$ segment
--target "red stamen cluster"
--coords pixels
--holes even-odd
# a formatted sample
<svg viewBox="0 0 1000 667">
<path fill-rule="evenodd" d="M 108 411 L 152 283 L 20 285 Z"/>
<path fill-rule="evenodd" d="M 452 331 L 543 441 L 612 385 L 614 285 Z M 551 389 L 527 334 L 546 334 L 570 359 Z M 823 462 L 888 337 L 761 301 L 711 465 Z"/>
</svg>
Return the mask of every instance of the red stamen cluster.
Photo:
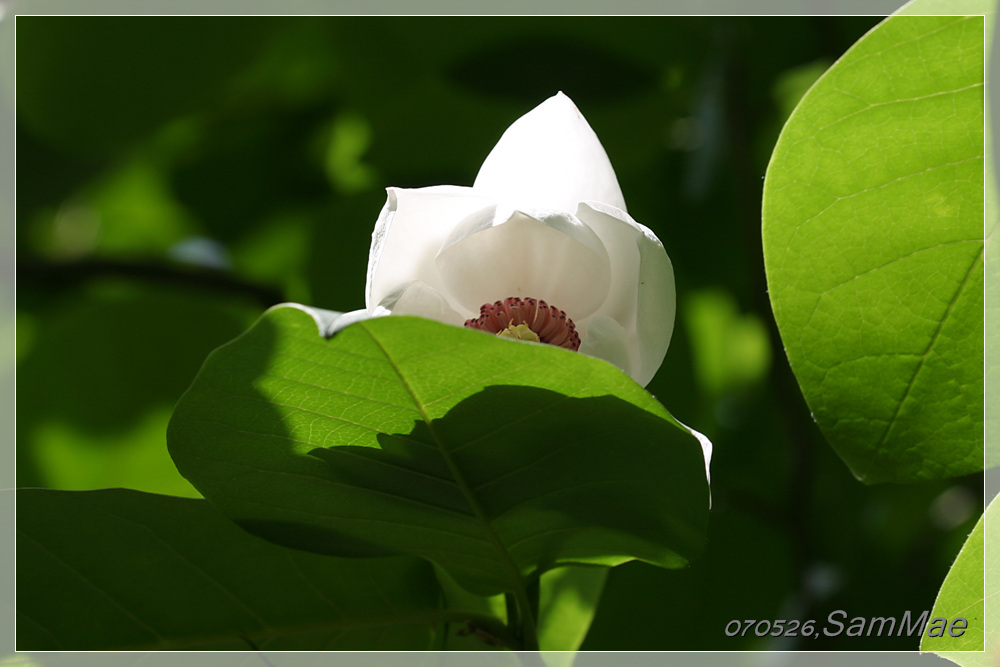
<svg viewBox="0 0 1000 667">
<path fill-rule="evenodd" d="M 581 341 L 572 320 L 566 316 L 565 312 L 540 300 L 532 298 L 521 299 L 517 297 L 511 297 L 504 300 L 482 305 L 479 318 L 467 320 L 464 326 L 496 334 L 506 329 L 511 325 L 525 325 L 538 335 L 541 342 L 566 348 L 575 351 L 579 349 Z"/>
</svg>

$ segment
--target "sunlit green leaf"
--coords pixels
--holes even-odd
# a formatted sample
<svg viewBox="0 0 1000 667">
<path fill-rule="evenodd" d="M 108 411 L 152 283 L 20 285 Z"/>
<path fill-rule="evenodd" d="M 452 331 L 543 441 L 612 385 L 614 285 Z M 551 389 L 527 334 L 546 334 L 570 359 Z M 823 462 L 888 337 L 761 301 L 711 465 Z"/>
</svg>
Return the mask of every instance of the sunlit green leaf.
<svg viewBox="0 0 1000 667">
<path fill-rule="evenodd" d="M 584 567 L 566 567 L 549 571 L 542 575 L 539 620 L 539 642 L 542 650 L 559 651 L 575 651 L 580 648 L 594 617 L 608 573 L 608 568 Z M 572 654 L 563 654 L 562 660 L 554 660 L 555 656 L 547 656 L 547 664 L 551 667 L 571 664 Z"/>
<path fill-rule="evenodd" d="M 455 617 L 439 609 L 440 593 L 428 563 L 415 559 L 340 559 L 285 549 L 250 536 L 232 524 L 206 502 L 118 489 L 87 492 L 24 490 L 17 491 L 17 646 L 19 650 L 425 650 L 431 648 L 439 625 Z"/>
<path fill-rule="evenodd" d="M 1000 611 L 1000 560 L 994 558 L 986 559 L 986 554 L 1000 548 L 1000 514 L 995 500 L 989 506 L 968 538 L 944 582 L 930 615 L 931 620 L 938 617 L 948 619 L 949 628 L 956 618 L 966 618 L 968 628 L 962 632 L 956 628 L 957 637 L 946 631 L 942 637 L 923 637 L 920 646 L 921 651 L 931 651 L 948 658 L 964 667 L 984 667 L 996 665 L 995 657 L 1000 649 L 1000 625 L 996 621 Z M 965 651 L 981 653 L 960 653 Z"/>
<path fill-rule="evenodd" d="M 789 120 L 774 151 L 765 182 L 763 236 L 770 298 L 788 357 L 815 418 L 826 437 L 859 478 L 867 482 L 910 481 L 967 474 L 983 468 L 983 17 L 897 17 L 888 19 L 845 54 L 807 94 Z"/>
<path fill-rule="evenodd" d="M 697 439 L 672 419 L 665 409 L 621 371 L 604 362 L 550 346 L 501 340 L 481 333 L 414 318 L 390 317 L 354 324 L 327 341 L 318 335 L 315 320 L 297 308 L 273 308 L 245 335 L 214 353 L 178 406 L 168 432 L 170 451 L 181 472 L 210 500 L 246 529 L 282 544 L 335 555 L 367 556 L 406 553 L 421 555 L 442 566 L 460 585 L 477 594 L 523 593 L 524 579 L 564 563 L 611 565 L 638 558 L 664 567 L 680 567 L 701 550 L 709 508 L 703 456 Z"/>
</svg>

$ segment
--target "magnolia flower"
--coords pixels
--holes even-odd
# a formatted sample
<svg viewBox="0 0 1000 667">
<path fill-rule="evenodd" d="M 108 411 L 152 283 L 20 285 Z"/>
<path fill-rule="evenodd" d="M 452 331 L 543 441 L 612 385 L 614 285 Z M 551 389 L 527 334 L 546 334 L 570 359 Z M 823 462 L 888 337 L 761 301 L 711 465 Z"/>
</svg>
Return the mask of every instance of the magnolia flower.
<svg viewBox="0 0 1000 667">
<path fill-rule="evenodd" d="M 594 132 L 570 99 L 560 92 L 512 124 L 486 159 L 472 187 L 439 186 L 414 189 L 388 188 L 388 199 L 375 225 L 368 266 L 366 300 L 368 316 L 395 314 L 415 315 L 483 330 L 503 336 L 559 345 L 615 364 L 644 386 L 650 381 L 663 360 L 671 335 L 675 311 L 675 289 L 671 264 L 657 236 L 629 216 L 612 165 Z"/>
<path fill-rule="evenodd" d="M 283 304 L 303 310 L 314 318 L 321 334 L 328 337 L 358 321 L 391 314 L 415 315 L 487 331 L 495 335 L 557 345 L 612 362 L 645 386 L 662 363 L 671 336 L 675 310 L 675 291 L 671 264 L 657 236 L 629 216 L 614 171 L 599 140 L 570 99 L 561 92 L 513 123 L 486 159 L 472 187 L 440 186 L 415 189 L 391 188 L 373 233 L 366 287 L 366 309 L 346 313 L 327 311 L 297 304 Z M 711 442 L 702 434 L 678 422 L 698 440 L 704 454 L 706 478 L 710 480 Z"/>
</svg>

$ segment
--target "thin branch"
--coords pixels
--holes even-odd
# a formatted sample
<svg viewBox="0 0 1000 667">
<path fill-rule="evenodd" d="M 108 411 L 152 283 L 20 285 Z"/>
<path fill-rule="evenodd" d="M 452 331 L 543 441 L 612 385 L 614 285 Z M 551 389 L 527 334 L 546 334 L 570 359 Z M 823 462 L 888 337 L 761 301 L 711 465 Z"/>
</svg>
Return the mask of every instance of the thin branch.
<svg viewBox="0 0 1000 667">
<path fill-rule="evenodd" d="M 16 274 L 18 283 L 52 289 L 66 289 L 97 278 L 115 277 L 144 282 L 156 283 L 185 288 L 241 295 L 255 300 L 265 308 L 285 301 L 282 291 L 274 287 L 250 283 L 224 271 L 194 266 L 153 261 L 145 262 L 98 258 L 89 258 L 66 261 L 56 261 L 20 256 L 17 261 Z"/>
</svg>

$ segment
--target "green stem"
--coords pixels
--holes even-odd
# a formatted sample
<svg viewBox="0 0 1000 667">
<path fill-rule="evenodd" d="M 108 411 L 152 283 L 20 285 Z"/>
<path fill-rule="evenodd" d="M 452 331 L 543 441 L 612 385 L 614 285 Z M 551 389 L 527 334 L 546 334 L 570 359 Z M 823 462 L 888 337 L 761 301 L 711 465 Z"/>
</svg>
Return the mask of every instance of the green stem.
<svg viewBox="0 0 1000 667">
<path fill-rule="evenodd" d="M 508 623 L 511 628 L 520 638 L 523 651 L 540 651 L 537 632 L 536 610 L 537 602 L 533 607 L 527 589 L 522 586 L 505 596 L 508 602 L 508 611 L 513 606 L 516 611 L 516 619 L 508 618 Z M 513 596 L 513 605 L 511 604 Z"/>
<path fill-rule="evenodd" d="M 516 639 L 518 646 L 517 648 L 520 649 L 523 642 L 521 635 L 520 620 L 520 616 L 515 597 L 509 592 L 504 594 L 506 610 L 507 627 L 509 628 L 511 633 Z"/>
<path fill-rule="evenodd" d="M 524 587 L 528 602 L 532 615 L 535 620 L 536 624 L 539 618 L 540 590 L 540 575 L 536 573 L 529 578 Z"/>
</svg>

